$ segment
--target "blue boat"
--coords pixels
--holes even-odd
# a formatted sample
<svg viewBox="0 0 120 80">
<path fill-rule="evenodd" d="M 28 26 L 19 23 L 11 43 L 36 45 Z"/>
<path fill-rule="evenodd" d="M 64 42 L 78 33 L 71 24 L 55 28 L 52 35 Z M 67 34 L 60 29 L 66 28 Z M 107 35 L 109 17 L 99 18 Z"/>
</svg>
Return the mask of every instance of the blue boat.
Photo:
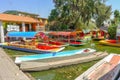
<svg viewBox="0 0 120 80">
<path fill-rule="evenodd" d="M 16 63 L 18 64 L 24 61 L 29 61 L 33 60 L 46 59 L 50 58 L 61 57 L 70 56 L 78 54 L 88 53 L 92 53 L 96 51 L 96 50 L 88 48 L 83 49 L 75 50 L 65 51 L 53 53 L 39 54 L 26 56 L 18 57 L 16 57 L 15 62 Z"/>
<path fill-rule="evenodd" d="M 43 53 L 47 53 L 58 52 L 64 49 L 66 47 L 62 47 L 50 50 L 44 50 L 36 49 L 32 50 L 34 49 L 21 48 L 14 46 L 10 46 L 2 44 L 0 44 L 0 47 L 9 49 L 21 51 L 33 53 L 39 53 L 37 54 Z"/>
</svg>

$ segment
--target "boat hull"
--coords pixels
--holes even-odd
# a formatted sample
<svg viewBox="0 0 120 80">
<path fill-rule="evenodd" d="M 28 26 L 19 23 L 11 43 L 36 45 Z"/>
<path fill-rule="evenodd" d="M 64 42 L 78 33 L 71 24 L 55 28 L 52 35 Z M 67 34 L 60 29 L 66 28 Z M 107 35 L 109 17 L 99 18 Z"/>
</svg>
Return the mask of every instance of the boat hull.
<svg viewBox="0 0 120 80">
<path fill-rule="evenodd" d="M 88 48 L 84 49 L 76 50 L 67 51 L 64 51 L 55 53 L 47 54 L 43 54 L 33 55 L 20 57 L 16 57 L 16 58 L 15 62 L 18 63 L 23 62 L 21 61 L 26 61 L 37 60 L 48 59 L 52 58 L 50 59 L 54 58 L 58 58 L 62 57 L 71 56 L 78 54 L 82 54 L 86 55 L 92 53 L 94 53 L 96 50 Z M 90 51 L 87 51 L 88 50 Z"/>
<path fill-rule="evenodd" d="M 31 46 L 31 49 L 26 48 L 22 47 L 24 48 L 13 46 L 9 46 L 4 44 L 4 43 L 0 45 L 0 47 L 11 49 L 15 50 L 28 52 L 37 53 L 47 53 L 58 52 L 64 49 L 66 47 L 60 47 L 53 49 L 48 49 L 50 50 L 44 49 L 36 49 L 34 48 L 33 50 Z"/>
<path fill-rule="evenodd" d="M 116 40 L 102 40 L 100 41 L 99 42 L 99 43 L 104 45 L 113 46 L 120 47 L 120 43 L 117 43 Z"/>
<path fill-rule="evenodd" d="M 82 74 L 78 77 L 74 80 L 118 80 L 120 71 L 120 55 L 116 54 L 111 54 L 109 55 L 97 63 Z"/>
</svg>

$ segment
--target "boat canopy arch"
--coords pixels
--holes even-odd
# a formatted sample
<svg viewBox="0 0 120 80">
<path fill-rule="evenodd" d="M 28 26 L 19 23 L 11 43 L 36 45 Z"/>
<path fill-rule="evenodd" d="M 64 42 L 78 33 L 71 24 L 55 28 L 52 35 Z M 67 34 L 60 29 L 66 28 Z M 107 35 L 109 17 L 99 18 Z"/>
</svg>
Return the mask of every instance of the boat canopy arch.
<svg viewBox="0 0 120 80">
<path fill-rule="evenodd" d="M 59 36 L 76 36 L 77 32 L 53 32 L 49 33 L 50 35 Z"/>
<path fill-rule="evenodd" d="M 38 32 L 8 32 L 6 36 L 9 37 L 21 37 L 30 38 L 34 38 L 37 33 Z"/>
<path fill-rule="evenodd" d="M 39 37 L 44 38 L 45 34 L 42 32 L 9 32 L 5 35 L 8 37 L 19 37 L 32 38 L 36 38 L 36 36 L 41 36 Z"/>
</svg>

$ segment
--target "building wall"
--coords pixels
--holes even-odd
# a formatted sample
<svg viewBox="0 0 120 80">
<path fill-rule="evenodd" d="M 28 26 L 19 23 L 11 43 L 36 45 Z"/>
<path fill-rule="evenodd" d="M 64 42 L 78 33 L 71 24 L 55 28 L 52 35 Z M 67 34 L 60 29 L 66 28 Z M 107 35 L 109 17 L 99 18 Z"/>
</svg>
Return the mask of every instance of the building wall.
<svg viewBox="0 0 120 80">
<path fill-rule="evenodd" d="M 32 30 L 35 31 L 36 31 L 36 26 L 38 25 L 34 23 L 33 25 L 32 23 Z"/>
</svg>

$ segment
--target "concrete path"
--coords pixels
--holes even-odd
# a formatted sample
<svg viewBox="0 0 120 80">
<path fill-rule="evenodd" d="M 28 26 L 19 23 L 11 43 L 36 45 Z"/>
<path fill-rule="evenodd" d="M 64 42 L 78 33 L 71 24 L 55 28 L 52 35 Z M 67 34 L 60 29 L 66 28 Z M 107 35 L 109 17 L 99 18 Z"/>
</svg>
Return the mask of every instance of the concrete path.
<svg viewBox="0 0 120 80">
<path fill-rule="evenodd" d="M 12 58 L 8 58 L 10 57 L 4 52 L 2 48 L 0 48 L 0 80 L 32 80 L 20 70 L 19 69 L 14 63 L 11 59 Z"/>
</svg>

